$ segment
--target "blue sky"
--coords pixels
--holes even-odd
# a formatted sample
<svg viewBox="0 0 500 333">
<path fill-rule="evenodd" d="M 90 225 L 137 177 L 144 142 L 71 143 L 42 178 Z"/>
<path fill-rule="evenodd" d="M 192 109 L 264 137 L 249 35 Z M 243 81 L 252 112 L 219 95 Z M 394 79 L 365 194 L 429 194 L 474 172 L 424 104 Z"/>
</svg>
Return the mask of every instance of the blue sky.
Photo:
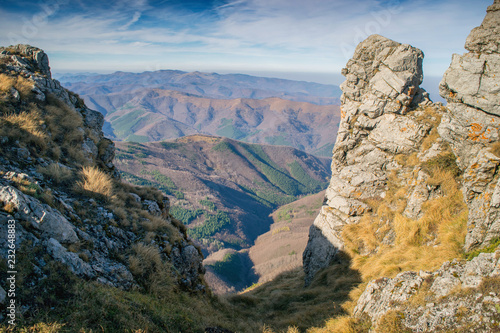
<svg viewBox="0 0 500 333">
<path fill-rule="evenodd" d="M 110 1 L 102 0 L 70 0 L 0 1 L 0 45 L 27 43 L 44 49 L 49 55 L 53 72 L 69 72 L 82 71 L 106 73 L 120 70 L 138 72 L 165 69 L 193 70 L 227 73 L 271 74 L 271 76 L 337 83 L 340 79 L 338 74 L 351 55 L 356 45 L 370 34 L 377 33 L 403 43 L 408 43 L 421 49 L 425 52 L 424 71 L 427 76 L 441 76 L 450 63 L 452 53 L 465 53 L 463 46 L 471 29 L 481 24 L 487 8 L 494 0 L 264 0 L 159 0 L 155 1 L 143 0 Z"/>
</svg>

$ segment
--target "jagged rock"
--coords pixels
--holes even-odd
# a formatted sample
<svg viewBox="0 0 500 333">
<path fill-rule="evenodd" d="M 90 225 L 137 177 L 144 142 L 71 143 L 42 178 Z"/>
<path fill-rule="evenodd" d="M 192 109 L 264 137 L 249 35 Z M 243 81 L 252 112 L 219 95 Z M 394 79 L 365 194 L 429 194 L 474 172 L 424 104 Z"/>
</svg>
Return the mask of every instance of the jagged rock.
<svg viewBox="0 0 500 333">
<path fill-rule="evenodd" d="M 372 322 L 377 322 L 385 313 L 391 309 L 394 309 L 394 304 L 395 304 L 407 301 L 418 289 L 422 285 L 423 279 L 416 272 L 404 272 L 391 279 L 385 278 L 378 279 L 370 282 L 363 293 L 360 297 L 354 310 L 353 315 L 359 317 L 363 314 L 367 315 L 371 318 Z"/>
<path fill-rule="evenodd" d="M 157 202 L 156 201 L 148 200 L 144 200 L 143 203 L 143 207 L 151 214 L 157 216 L 161 216 L 161 210 Z"/>
<path fill-rule="evenodd" d="M 494 306 L 500 302 L 499 294 L 483 295 L 476 292 L 472 293 L 469 288 L 478 288 L 485 278 L 500 276 L 500 249 L 495 253 L 483 253 L 470 261 L 456 260 L 444 263 L 441 268 L 432 273 L 422 272 L 418 274 L 414 272 L 404 272 L 391 279 L 385 278 L 371 281 L 359 299 L 354 310 L 354 316 L 361 317 L 366 315 L 371 319 L 374 326 L 389 311 L 396 311 L 402 314 L 401 316 L 403 324 L 415 332 L 432 332 L 438 329 L 457 329 L 467 327 L 471 322 L 478 324 L 476 328 L 477 332 L 490 332 L 492 326 L 500 324 L 500 314 Z M 425 305 L 413 304 L 407 301 L 418 292 L 425 293 Z M 489 318 L 484 328 L 480 327 L 484 318 Z M 425 281 L 429 291 L 422 290 Z M 464 308 L 473 313 L 463 313 Z"/>
<path fill-rule="evenodd" d="M 480 27 L 477 27 L 473 29 L 467 38 L 465 46 L 468 50 L 478 53 L 500 53 L 499 39 L 500 31 L 500 20 L 497 13 L 500 9 L 500 0 L 495 0 L 493 4 L 487 8 L 487 14 Z"/>
<path fill-rule="evenodd" d="M 343 248 L 341 233 L 344 225 L 358 222 L 361 215 L 371 210 L 361 199 L 377 197 L 384 197 L 389 173 L 402 167 L 394 159 L 395 155 L 417 151 L 420 143 L 430 129 L 428 125 L 404 114 L 419 103 L 430 103 L 426 92 L 418 86 L 423 80 L 422 68 L 423 52 L 409 45 L 401 44 L 378 35 L 372 35 L 358 45 L 342 74 L 346 76 L 346 80 L 341 86 L 342 117 L 333 153 L 331 182 L 326 192 L 324 205 L 310 230 L 308 244 L 303 255 L 303 260 L 307 286 L 318 270 L 329 265 Z"/>
<path fill-rule="evenodd" d="M 183 277 L 180 282 L 186 287 L 193 289 L 197 289 L 204 288 L 200 285 L 198 285 L 199 276 L 205 272 L 202 262 L 202 257 L 198 249 L 192 245 L 186 244 L 182 246 L 175 246 L 172 250 L 170 255 L 172 259 L 172 263 Z"/>
<path fill-rule="evenodd" d="M 0 53 L 7 55 L 12 55 L 12 57 L 17 63 L 19 67 L 26 67 L 34 72 L 37 71 L 41 72 L 41 74 L 47 76 L 50 80 L 51 76 L 48 57 L 44 51 L 38 48 L 29 45 L 21 44 L 8 47 L 0 47 Z M 23 56 L 22 58 L 17 54 L 22 54 Z"/>
<path fill-rule="evenodd" d="M 500 42 L 499 26 L 500 18 L 500 1 L 495 0 L 494 4 L 488 7 L 486 16 L 481 26 L 473 29 L 468 38 L 465 46 L 470 52 L 463 55 L 454 54 L 450 67 L 445 73 L 440 85 L 440 95 L 448 101 L 448 112 L 443 118 L 438 130 L 443 139 L 450 144 L 457 158 L 457 163 L 464 173 L 463 193 L 469 209 L 468 231 L 464 250 L 469 251 L 474 248 L 488 245 L 491 240 L 500 236 L 500 208 L 493 198 L 499 186 L 500 178 L 497 171 L 500 163 L 499 157 L 491 153 L 491 144 L 499 142 L 500 118 L 500 99 L 498 85 L 498 78 L 500 74 L 500 50 L 498 46 Z"/>
<path fill-rule="evenodd" d="M 39 230 L 62 243 L 74 243 L 78 241 L 78 237 L 72 224 L 62 215 L 51 207 L 30 196 L 26 195 L 12 186 L 7 185 L 5 186 L 0 186 L 0 201 L 4 206 L 9 205 L 17 212 L 13 215 L 16 219 L 20 219 L 29 222 L 32 227 Z"/>
<path fill-rule="evenodd" d="M 92 268 L 89 264 L 85 262 L 75 253 L 70 252 L 65 249 L 55 238 L 51 238 L 47 240 L 45 245 L 48 252 L 53 258 L 60 262 L 64 264 L 74 273 L 82 277 L 93 278 L 95 274 Z"/>
</svg>

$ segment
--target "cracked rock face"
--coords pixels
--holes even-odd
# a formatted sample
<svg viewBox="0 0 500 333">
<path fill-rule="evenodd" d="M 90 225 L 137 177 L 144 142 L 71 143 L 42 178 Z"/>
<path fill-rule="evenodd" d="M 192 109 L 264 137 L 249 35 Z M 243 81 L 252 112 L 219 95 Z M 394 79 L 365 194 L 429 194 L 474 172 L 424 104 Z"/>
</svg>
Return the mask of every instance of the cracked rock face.
<svg viewBox="0 0 500 333">
<path fill-rule="evenodd" d="M 495 0 L 494 4 L 488 7 L 486 16 L 481 26 L 474 28 L 468 37 L 465 46 L 470 52 L 462 55 L 454 54 L 449 68 L 445 73 L 440 85 L 440 95 L 448 101 L 447 112 L 439 128 L 439 134 L 449 143 L 457 157 L 457 163 L 464 173 L 463 194 L 469 209 L 468 232 L 464 250 L 469 251 L 477 247 L 487 246 L 492 239 L 500 236 L 500 178 L 498 174 L 498 168 L 500 164 L 500 155 L 494 149 L 500 138 L 500 83 L 500 1 Z"/>
<path fill-rule="evenodd" d="M 490 332 L 500 318 L 495 306 L 500 302 L 498 290 L 490 292 L 486 286 L 483 291 L 471 289 L 480 287 L 482 282 L 500 274 L 500 250 L 495 253 L 483 253 L 470 261 L 455 260 L 444 263 L 436 272 L 404 272 L 391 279 L 385 278 L 371 281 L 359 299 L 353 315 L 359 317 L 366 315 L 371 319 L 373 323 L 377 323 L 388 311 L 396 311 L 401 319 L 403 324 L 414 332 L 430 332 L 454 329 L 460 331 L 464 328 L 472 329 L 477 332 Z M 418 293 L 423 294 L 424 305 L 417 301 L 407 302 Z M 462 296 L 460 290 L 465 291 Z"/>
<path fill-rule="evenodd" d="M 324 204 L 310 231 L 308 244 L 303 255 L 304 268 L 306 275 L 306 285 L 310 283 L 314 275 L 318 270 L 331 264 L 343 247 L 341 232 L 344 225 L 358 222 L 361 215 L 370 209 L 361 199 L 385 196 L 388 173 L 401 167 L 393 160 L 396 154 L 412 152 L 418 150 L 419 144 L 430 129 L 428 125 L 417 121 L 414 117 L 406 115 L 409 110 L 420 104 L 430 104 L 427 93 L 418 86 L 423 80 L 422 68 L 423 52 L 407 44 L 401 44 L 378 35 L 372 35 L 358 45 L 352 58 L 342 72 L 347 78 L 341 86 L 343 93 L 341 97 L 342 105 L 341 111 L 342 117 L 333 153 L 331 181 L 326 193 Z"/>
</svg>

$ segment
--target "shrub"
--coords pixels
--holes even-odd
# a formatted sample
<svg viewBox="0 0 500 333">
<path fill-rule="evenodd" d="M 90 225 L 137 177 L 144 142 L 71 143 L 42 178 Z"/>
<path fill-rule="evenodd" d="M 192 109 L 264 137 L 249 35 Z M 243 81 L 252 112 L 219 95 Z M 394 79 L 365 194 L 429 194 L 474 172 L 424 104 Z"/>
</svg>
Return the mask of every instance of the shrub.
<svg viewBox="0 0 500 333">
<path fill-rule="evenodd" d="M 78 181 L 75 185 L 75 189 L 77 192 L 90 194 L 96 196 L 103 198 L 110 198 L 113 193 L 113 181 L 110 175 L 102 171 L 98 168 L 89 166 L 90 167 L 84 167 L 81 172 L 82 181 Z"/>
</svg>

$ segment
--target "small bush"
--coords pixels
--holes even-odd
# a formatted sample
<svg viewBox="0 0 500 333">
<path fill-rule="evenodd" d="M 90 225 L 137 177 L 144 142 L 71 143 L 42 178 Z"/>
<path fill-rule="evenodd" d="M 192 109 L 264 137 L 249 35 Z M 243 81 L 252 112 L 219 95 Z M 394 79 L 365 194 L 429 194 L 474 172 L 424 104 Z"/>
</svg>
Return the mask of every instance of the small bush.
<svg viewBox="0 0 500 333">
<path fill-rule="evenodd" d="M 104 198 L 110 198 L 113 193 L 113 181 L 110 175 L 107 174 L 96 167 L 84 167 L 81 172 L 82 181 L 78 181 L 75 185 L 75 190 L 81 193 L 85 193 Z"/>
<path fill-rule="evenodd" d="M 47 135 L 42 128 L 44 121 L 40 112 L 36 106 L 31 105 L 30 110 L 19 112 L 21 113 L 9 113 L 5 114 L 0 117 L 0 136 L 4 136 L 8 137 L 13 141 L 17 140 L 26 146 L 34 146 L 44 150 L 47 145 Z"/>
</svg>

